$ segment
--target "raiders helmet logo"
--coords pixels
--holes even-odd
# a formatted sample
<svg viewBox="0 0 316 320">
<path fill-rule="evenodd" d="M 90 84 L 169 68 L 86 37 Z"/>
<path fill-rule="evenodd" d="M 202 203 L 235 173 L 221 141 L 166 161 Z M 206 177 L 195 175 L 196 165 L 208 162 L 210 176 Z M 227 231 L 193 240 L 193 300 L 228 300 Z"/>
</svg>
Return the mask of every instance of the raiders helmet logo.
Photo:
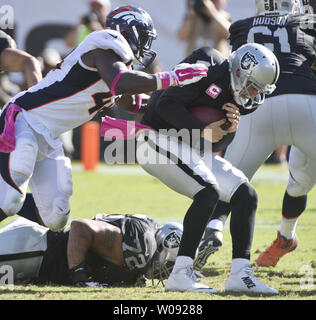
<svg viewBox="0 0 316 320">
<path fill-rule="evenodd" d="M 180 243 L 180 237 L 175 233 L 177 232 L 172 232 L 165 238 L 164 242 L 164 246 L 167 248 L 175 248 L 179 247 Z"/>
<path fill-rule="evenodd" d="M 258 62 L 255 57 L 254 55 L 249 52 L 246 52 L 241 59 L 241 68 L 244 70 L 249 70 L 253 68 L 254 66 L 258 64 Z"/>
</svg>

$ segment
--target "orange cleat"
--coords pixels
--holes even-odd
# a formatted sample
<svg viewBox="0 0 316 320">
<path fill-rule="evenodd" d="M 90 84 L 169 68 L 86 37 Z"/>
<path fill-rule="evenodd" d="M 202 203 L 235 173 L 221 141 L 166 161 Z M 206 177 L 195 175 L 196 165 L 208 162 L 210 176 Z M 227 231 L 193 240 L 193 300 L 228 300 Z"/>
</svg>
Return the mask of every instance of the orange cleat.
<svg viewBox="0 0 316 320">
<path fill-rule="evenodd" d="M 282 256 L 296 249 L 298 244 L 298 239 L 296 235 L 291 239 L 289 240 L 282 236 L 278 230 L 277 238 L 272 244 L 271 246 L 267 248 L 264 252 L 263 251 L 257 259 L 255 263 L 259 266 L 269 267 L 272 266 L 274 267 Z"/>
</svg>

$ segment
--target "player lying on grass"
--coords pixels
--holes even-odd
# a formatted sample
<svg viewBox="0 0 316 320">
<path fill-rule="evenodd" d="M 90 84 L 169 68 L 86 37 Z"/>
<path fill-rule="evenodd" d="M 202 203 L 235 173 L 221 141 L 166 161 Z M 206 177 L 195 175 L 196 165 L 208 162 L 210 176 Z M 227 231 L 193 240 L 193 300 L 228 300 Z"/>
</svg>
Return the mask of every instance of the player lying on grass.
<svg viewBox="0 0 316 320">
<path fill-rule="evenodd" d="M 144 285 L 146 272 L 149 277 L 161 279 L 166 278 L 175 260 L 182 234 L 182 225 L 175 223 L 168 223 L 158 227 L 157 223 L 149 217 L 144 215 L 115 215 L 99 214 L 92 219 L 77 219 L 72 221 L 70 226 L 58 232 L 54 232 L 36 223 L 23 218 L 19 218 L 11 222 L 0 230 L 0 266 L 7 265 L 13 268 L 15 283 L 30 281 L 38 284 L 53 283 L 63 285 L 72 285 L 81 287 L 92 286 Z"/>
</svg>

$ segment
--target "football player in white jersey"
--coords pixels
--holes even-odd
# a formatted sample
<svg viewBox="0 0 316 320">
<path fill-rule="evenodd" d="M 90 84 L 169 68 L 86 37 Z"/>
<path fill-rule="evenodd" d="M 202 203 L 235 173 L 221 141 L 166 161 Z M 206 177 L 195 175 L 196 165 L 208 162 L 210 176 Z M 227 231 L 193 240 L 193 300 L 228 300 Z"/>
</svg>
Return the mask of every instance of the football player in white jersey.
<svg viewBox="0 0 316 320">
<path fill-rule="evenodd" d="M 281 224 L 275 241 L 255 260 L 259 266 L 275 266 L 282 256 L 296 249 L 298 242 L 295 232 L 297 221 L 306 208 L 308 192 L 316 185 L 316 154 L 315 149 L 311 147 L 315 144 L 316 134 L 316 116 L 315 112 L 316 98 L 316 78 L 312 70 L 315 66 L 316 56 L 316 14 L 310 14 L 302 15 L 299 0 L 275 0 L 267 2 L 262 0 L 256 0 L 257 16 L 237 21 L 230 27 L 230 42 L 234 49 L 247 42 L 257 42 L 271 48 L 280 62 L 280 77 L 277 84 L 277 88 L 261 107 L 241 120 L 236 136 L 227 149 L 224 157 L 251 179 L 259 167 L 276 148 L 282 145 L 292 145 L 289 157 L 289 178 L 286 190 L 283 198 Z M 199 246 L 200 254 L 197 262 L 201 268 L 206 262 L 207 257 L 221 246 L 223 226 L 230 210 L 230 204 L 223 202 L 219 202 L 207 227 L 204 239 Z"/>
<path fill-rule="evenodd" d="M 69 199 L 72 193 L 71 160 L 65 157 L 59 136 L 63 133 L 81 125 L 91 119 L 104 108 L 112 106 L 116 100 L 121 100 L 120 107 L 136 112 L 140 108 L 141 99 L 135 99 L 134 94 L 162 89 L 172 86 L 181 86 L 195 82 L 207 75 L 205 66 L 198 64 L 182 64 L 177 66 L 170 72 L 162 72 L 151 74 L 130 70 L 134 57 L 140 61 L 147 55 L 154 57 L 155 53 L 150 50 L 152 40 L 157 37 L 150 15 L 142 9 L 125 5 L 110 12 L 107 19 L 107 29 L 91 33 L 53 70 L 48 73 L 45 78 L 36 85 L 25 91 L 18 94 L 8 102 L 2 111 L 0 118 L 0 220 L 18 213 L 22 216 L 39 222 L 53 231 L 63 228 L 67 222 L 70 210 Z M 26 197 L 27 186 L 31 190 L 34 200 L 30 194 Z M 25 201 L 26 212 L 20 212 Z"/>
</svg>

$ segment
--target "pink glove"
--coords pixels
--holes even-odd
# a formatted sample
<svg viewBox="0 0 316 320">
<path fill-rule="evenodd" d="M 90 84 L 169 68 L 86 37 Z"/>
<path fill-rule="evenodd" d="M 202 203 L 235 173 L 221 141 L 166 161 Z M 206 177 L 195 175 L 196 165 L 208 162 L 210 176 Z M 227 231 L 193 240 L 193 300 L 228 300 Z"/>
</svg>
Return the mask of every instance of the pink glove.
<svg viewBox="0 0 316 320">
<path fill-rule="evenodd" d="M 157 85 L 157 90 L 162 90 L 167 88 L 171 86 L 182 86 L 197 82 L 202 78 L 207 76 L 208 68 L 203 64 L 199 63 L 193 64 L 185 63 L 181 63 L 174 68 L 171 72 L 160 72 L 156 73 Z"/>
</svg>

